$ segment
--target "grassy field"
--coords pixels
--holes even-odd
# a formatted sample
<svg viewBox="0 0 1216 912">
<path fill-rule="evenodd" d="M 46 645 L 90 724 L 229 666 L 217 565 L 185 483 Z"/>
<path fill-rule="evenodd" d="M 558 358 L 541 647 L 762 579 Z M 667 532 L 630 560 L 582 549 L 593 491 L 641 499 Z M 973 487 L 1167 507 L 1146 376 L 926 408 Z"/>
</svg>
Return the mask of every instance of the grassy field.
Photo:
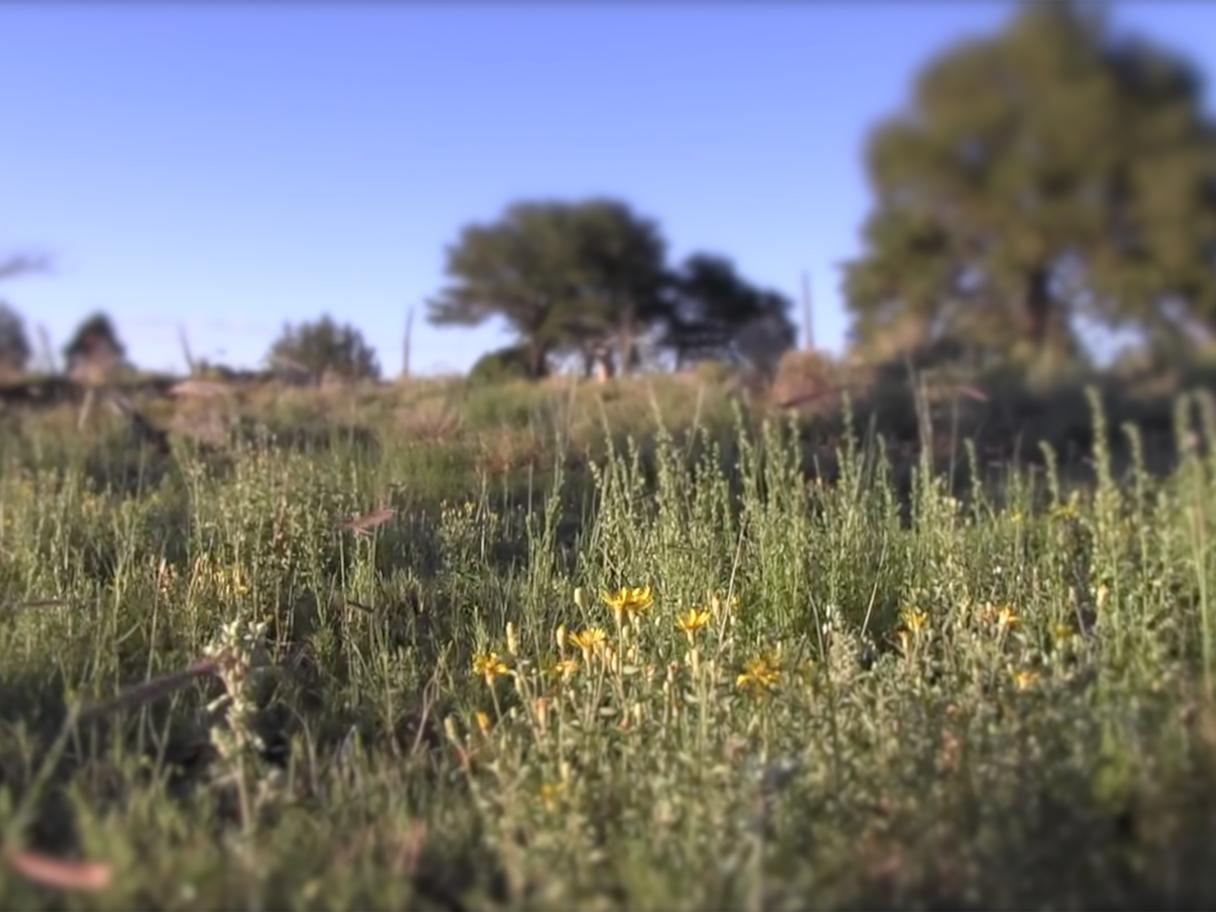
<svg viewBox="0 0 1216 912">
<path fill-rule="evenodd" d="M 646 389 L 488 390 L 457 402 L 440 390 L 323 400 L 318 393 L 276 396 L 274 420 L 186 412 L 168 452 L 134 446 L 116 424 L 77 431 L 71 411 L 5 419 L 0 454 L 0 908 L 218 908 L 791 909 L 811 907 L 1210 907 L 1216 903 L 1216 547 L 1216 412 L 1208 396 L 1178 398 L 1168 470 L 1148 472 L 1135 426 L 1109 428 L 1095 406 L 1088 460 L 1069 467 L 1025 440 L 1023 461 L 996 466 L 960 439 L 938 460 L 926 427 L 920 456 L 896 459 L 880 437 L 842 422 L 825 459 L 807 447 L 816 427 L 761 413 L 739 397 L 668 383 Z M 34 884 L 51 876 L 75 882 L 60 890 Z"/>
</svg>

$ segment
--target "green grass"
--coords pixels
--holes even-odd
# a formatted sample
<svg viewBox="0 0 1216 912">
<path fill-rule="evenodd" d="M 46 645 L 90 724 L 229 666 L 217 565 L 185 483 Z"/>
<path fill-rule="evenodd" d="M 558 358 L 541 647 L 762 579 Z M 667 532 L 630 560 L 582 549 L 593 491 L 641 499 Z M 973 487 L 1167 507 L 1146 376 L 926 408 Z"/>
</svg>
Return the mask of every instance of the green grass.
<svg viewBox="0 0 1216 912">
<path fill-rule="evenodd" d="M 115 428 L 86 439 L 56 415 L 16 422 L 0 442 L 0 829 L 7 853 L 23 848 L 110 865 L 112 881 L 100 892 L 50 892 L 0 865 L 0 907 L 784 909 L 896 906 L 1205 907 L 1216 902 L 1216 708 L 1213 702 L 1216 452 L 1211 399 L 1185 396 L 1174 415 L 1178 457 L 1167 473 L 1148 473 L 1133 426 L 1109 435 L 1097 408 L 1087 483 L 1058 469 L 1050 446 L 1036 465 L 985 466 L 961 443 L 944 470 L 925 453 L 910 466 L 893 465 L 879 436 L 842 435 L 828 477 L 814 470 L 807 430 L 690 386 L 485 390 L 423 387 L 323 404 L 302 398 L 256 409 L 216 447 L 176 438 L 168 455 L 133 448 Z M 217 668 L 158 698 L 131 689 L 208 657 Z M 398 514 L 366 536 L 337 528 L 341 520 L 389 504 Z M 649 585 L 650 604 L 617 615 L 601 593 Z M 1130 456 L 1113 463 L 1112 439 Z"/>
</svg>

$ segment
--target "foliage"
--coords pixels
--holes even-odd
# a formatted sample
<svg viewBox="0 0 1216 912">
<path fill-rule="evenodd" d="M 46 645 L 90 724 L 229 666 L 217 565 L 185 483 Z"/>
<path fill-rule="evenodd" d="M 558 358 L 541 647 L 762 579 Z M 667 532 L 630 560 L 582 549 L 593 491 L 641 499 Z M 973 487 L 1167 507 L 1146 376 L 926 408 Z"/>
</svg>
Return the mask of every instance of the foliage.
<svg viewBox="0 0 1216 912">
<path fill-rule="evenodd" d="M 770 372 L 783 352 L 794 344 L 795 329 L 788 316 L 790 302 L 777 292 L 756 288 L 739 276 L 733 264 L 723 257 L 698 252 L 686 258 L 673 280 L 673 299 L 661 343 L 675 354 L 677 369 L 687 361 L 711 358 L 741 361 Z"/>
<path fill-rule="evenodd" d="M 865 227 L 866 254 L 847 268 L 847 297 L 860 341 L 877 344 L 893 333 L 916 341 L 951 335 L 982 351 L 1018 357 L 1061 356 L 1077 349 L 1074 327 L 1079 319 L 1137 328 L 1158 342 L 1179 343 L 1216 324 L 1216 130 L 1202 112 L 1201 80 L 1189 64 L 1148 43 L 1111 36 L 1101 13 L 1072 3 L 1026 4 L 1001 35 L 957 47 L 933 62 L 918 78 L 911 108 L 879 126 L 868 144 L 868 169 L 879 200 Z"/>
<path fill-rule="evenodd" d="M 119 340 L 110 318 L 106 314 L 97 312 L 83 320 L 64 349 L 64 355 L 69 373 L 78 374 L 82 372 L 103 375 L 112 371 L 122 363 L 125 355 L 125 348 Z"/>
<path fill-rule="evenodd" d="M 302 323 L 297 326 L 287 324 L 268 352 L 267 360 L 272 366 L 304 371 L 316 378 L 329 374 L 348 380 L 379 378 L 380 368 L 374 351 L 364 340 L 360 332 L 349 324 L 339 325 L 327 314 L 315 321 Z"/>
<path fill-rule="evenodd" d="M 563 348 L 580 352 L 588 364 L 596 357 L 608 357 L 613 337 L 625 367 L 635 361 L 636 339 L 657 316 L 663 282 L 663 243 L 656 227 L 617 200 L 593 199 L 577 203 L 523 202 L 511 205 L 496 223 L 468 226 L 448 252 L 448 274 L 456 281 L 428 304 L 433 324 L 474 325 L 491 316 L 502 316 L 527 350 L 530 374 L 536 378 L 547 372 L 549 355 Z"/>
<path fill-rule="evenodd" d="M 23 321 L 19 315 L 5 303 L 0 302 L 0 374 L 9 373 L 20 373 L 24 371 L 29 359 L 31 352 Z"/>
<path fill-rule="evenodd" d="M 527 349 L 521 346 L 510 346 L 489 352 L 478 359 L 470 369 L 468 376 L 470 383 L 495 384 L 510 380 L 528 379 L 531 375 Z"/>
<path fill-rule="evenodd" d="M 298 447 L 262 426 L 218 454 L 179 442 L 158 468 L 123 439 L 83 441 L 38 420 L 0 438 L 0 693 L 0 820 L 5 844 L 2 907 L 739 908 L 1211 906 L 1216 896 L 1206 872 L 1216 857 L 1216 613 L 1215 414 L 1210 397 L 1188 397 L 1176 409 L 1177 462 L 1156 478 L 1135 458 L 1121 471 L 1111 463 L 1105 412 L 1093 411 L 1092 478 L 1070 488 L 1049 448 L 1039 470 L 1010 464 L 990 486 L 974 453 L 962 471 L 961 498 L 925 456 L 902 491 L 882 443 L 843 439 L 835 476 L 820 475 L 802 456 L 799 432 L 739 413 L 733 438 L 648 432 L 592 459 L 585 491 L 563 474 L 516 492 L 463 468 L 464 495 L 433 503 L 433 459 L 450 465 L 460 454 L 385 431 L 378 446 L 361 446 L 343 429 Z M 32 886 L 7 865 L 25 848 L 105 866 L 89 892 L 66 896 Z M 587 457 L 582 450 L 550 453 L 559 471 Z M 106 467 L 139 467 L 120 483 Z M 1138 453 L 1136 429 L 1121 432 Z"/>
<path fill-rule="evenodd" d="M 666 267 L 665 242 L 656 224 L 614 199 L 593 199 L 576 202 L 518 202 L 493 224 L 468 226 L 448 252 L 448 272 L 456 281 L 430 302 L 430 320 L 437 324 L 474 325 L 492 316 L 502 316 L 517 336 L 532 377 L 543 376 L 555 354 L 579 357 L 586 375 L 599 363 L 608 374 L 632 369 L 640 362 L 639 342 L 651 336 L 659 348 L 674 351 L 677 363 L 709 357 L 734 360 L 768 371 L 794 337 L 786 300 L 777 293 L 753 287 L 723 258 L 701 253 L 688 258 L 677 272 Z"/>
</svg>

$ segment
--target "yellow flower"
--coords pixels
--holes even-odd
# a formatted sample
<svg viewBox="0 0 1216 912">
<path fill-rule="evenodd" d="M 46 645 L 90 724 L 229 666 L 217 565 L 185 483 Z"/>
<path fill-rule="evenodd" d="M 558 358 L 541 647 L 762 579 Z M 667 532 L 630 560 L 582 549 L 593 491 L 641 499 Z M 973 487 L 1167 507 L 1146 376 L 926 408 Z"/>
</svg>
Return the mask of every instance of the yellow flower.
<svg viewBox="0 0 1216 912">
<path fill-rule="evenodd" d="M 1002 630 L 1007 629 L 1019 623 L 1019 616 L 1011 605 L 1005 604 L 998 609 L 996 616 L 998 627 Z"/>
<path fill-rule="evenodd" d="M 1079 498 L 1077 492 L 1074 491 L 1066 501 L 1055 504 L 1050 511 L 1053 518 L 1060 520 L 1067 520 L 1076 519 L 1079 514 Z"/>
<path fill-rule="evenodd" d="M 677 616 L 676 627 L 687 635 L 691 641 L 694 634 L 709 623 L 711 616 L 710 611 L 703 609 L 689 608 L 687 612 Z"/>
<path fill-rule="evenodd" d="M 904 607 L 900 613 L 900 619 L 907 629 L 915 635 L 919 636 L 921 632 L 928 624 L 928 616 L 926 612 L 914 607 Z"/>
<path fill-rule="evenodd" d="M 499 657 L 496 652 L 479 652 L 473 659 L 472 667 L 473 673 L 484 677 L 488 686 L 492 684 L 496 677 L 507 674 L 509 670 L 508 666 Z"/>
<path fill-rule="evenodd" d="M 649 608 L 653 601 L 652 587 L 648 585 L 643 587 L 624 587 L 613 593 L 602 593 L 601 597 L 605 604 L 611 607 L 618 620 L 624 619 L 631 615 L 639 613 Z"/>
<path fill-rule="evenodd" d="M 483 711 L 477 711 L 475 714 L 475 720 L 478 728 L 483 735 L 488 734 L 491 727 L 491 721 L 489 715 Z"/>
<path fill-rule="evenodd" d="M 602 627 L 592 627 L 569 635 L 569 640 L 587 656 L 592 652 L 603 648 L 606 642 L 606 634 Z"/>
<path fill-rule="evenodd" d="M 742 673 L 737 676 L 736 683 L 737 688 L 750 690 L 754 695 L 762 693 L 776 686 L 780 677 L 781 669 L 779 660 L 771 654 L 762 654 L 753 657 L 745 662 Z"/>
<path fill-rule="evenodd" d="M 1037 682 L 1039 678 L 1038 672 L 1030 669 L 1017 670 L 1012 672 L 1013 679 L 1016 689 L 1023 692 L 1031 689 Z"/>
<path fill-rule="evenodd" d="M 538 792 L 538 797 L 547 809 L 551 810 L 556 807 L 561 796 L 565 790 L 565 783 L 559 782 L 542 784 Z"/>
<path fill-rule="evenodd" d="M 1052 629 L 1052 634 L 1057 646 L 1067 646 L 1077 634 L 1069 623 L 1061 622 L 1054 625 Z"/>
<path fill-rule="evenodd" d="M 566 658 L 555 660 L 546 670 L 553 677 L 564 679 L 569 678 L 577 672 L 579 666 L 577 660 Z"/>
</svg>

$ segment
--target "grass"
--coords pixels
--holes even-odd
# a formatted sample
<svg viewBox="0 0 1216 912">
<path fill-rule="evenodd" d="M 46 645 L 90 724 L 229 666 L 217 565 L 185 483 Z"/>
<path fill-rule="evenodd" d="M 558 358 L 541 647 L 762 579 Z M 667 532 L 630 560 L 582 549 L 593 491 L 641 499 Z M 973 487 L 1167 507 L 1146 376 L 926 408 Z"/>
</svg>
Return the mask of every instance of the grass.
<svg viewBox="0 0 1216 912">
<path fill-rule="evenodd" d="M 785 909 L 896 906 L 1206 907 L 1216 900 L 1216 705 L 1212 698 L 1216 434 L 1210 397 L 1181 397 L 1174 418 L 1177 457 L 1167 472 L 1148 472 L 1135 426 L 1108 429 L 1095 399 L 1087 480 L 1064 471 L 1050 446 L 1037 462 L 982 467 L 974 449 L 960 446 L 944 470 L 926 449 L 908 468 L 889 458 L 881 437 L 843 431 L 823 473 L 807 449 L 808 429 L 690 386 L 473 390 L 426 387 L 323 404 L 300 397 L 226 425 L 222 446 L 176 437 L 167 455 L 130 447 L 116 429 L 83 439 L 63 416 L 22 419 L 0 441 L 0 827 L 9 864 L 0 866 L 0 907 Z M 21 868 L 25 849 L 95 865 L 73 891 L 38 886 Z"/>
</svg>

